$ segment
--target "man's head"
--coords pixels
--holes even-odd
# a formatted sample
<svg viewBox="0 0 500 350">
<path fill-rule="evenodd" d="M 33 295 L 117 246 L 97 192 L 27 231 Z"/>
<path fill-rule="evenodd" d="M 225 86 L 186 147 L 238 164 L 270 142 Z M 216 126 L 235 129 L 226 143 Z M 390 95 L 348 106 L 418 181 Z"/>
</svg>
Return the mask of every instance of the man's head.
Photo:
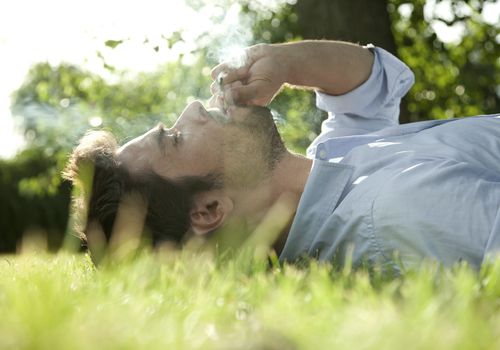
<svg viewBox="0 0 500 350">
<path fill-rule="evenodd" d="M 268 174 L 284 151 L 282 143 L 268 109 L 261 107 L 242 107 L 230 106 L 225 114 L 218 109 L 206 110 L 200 102 L 194 102 L 187 106 L 173 126 L 168 129 L 161 124 L 122 146 L 118 151 L 118 160 L 133 172 L 142 172 L 149 170 L 165 178 L 174 179 L 186 176 L 203 176 L 209 173 L 216 173 L 223 177 L 225 186 L 235 187 L 255 184 Z"/>
<path fill-rule="evenodd" d="M 89 162 L 94 166 L 93 186 L 88 201 L 86 227 L 81 228 L 84 233 L 96 222 L 102 229 L 109 240 L 119 206 L 124 197 L 131 194 L 139 195 L 146 207 L 145 225 L 155 242 L 166 240 L 179 242 L 190 227 L 194 233 L 203 234 L 210 232 L 222 225 L 233 209 L 235 204 L 230 194 L 242 190 L 249 191 L 268 176 L 284 153 L 285 149 L 268 110 L 261 107 L 229 107 L 227 114 L 215 109 L 207 111 L 200 102 L 194 102 L 187 107 L 171 128 L 166 128 L 161 124 L 119 148 L 111 134 L 102 132 L 86 135 L 73 153 L 65 175 L 75 182 L 82 164 Z"/>
</svg>

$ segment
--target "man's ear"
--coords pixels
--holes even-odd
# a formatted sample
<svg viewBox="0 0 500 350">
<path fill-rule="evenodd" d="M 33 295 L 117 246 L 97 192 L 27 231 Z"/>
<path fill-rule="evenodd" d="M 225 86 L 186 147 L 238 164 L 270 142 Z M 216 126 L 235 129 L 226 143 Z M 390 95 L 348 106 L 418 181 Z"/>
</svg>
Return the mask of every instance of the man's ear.
<svg viewBox="0 0 500 350">
<path fill-rule="evenodd" d="M 219 190 L 213 190 L 209 191 L 205 191 L 194 196 L 193 205 L 190 212 L 190 217 L 191 227 L 195 234 L 202 235 L 209 233 L 219 227 L 224 221 L 233 208 L 233 201 L 223 192 Z"/>
</svg>

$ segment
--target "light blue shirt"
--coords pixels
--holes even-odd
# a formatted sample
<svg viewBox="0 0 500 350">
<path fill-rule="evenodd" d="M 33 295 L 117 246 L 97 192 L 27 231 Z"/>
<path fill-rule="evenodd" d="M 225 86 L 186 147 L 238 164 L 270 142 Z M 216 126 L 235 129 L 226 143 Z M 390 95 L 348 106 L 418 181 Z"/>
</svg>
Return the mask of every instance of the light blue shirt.
<svg viewBox="0 0 500 350">
<path fill-rule="evenodd" d="M 487 256 L 500 252 L 500 115 L 460 119 L 432 121 L 398 125 L 399 107 L 400 101 L 415 81 L 413 75 L 406 65 L 387 52 L 374 47 L 375 59 L 370 78 L 359 87 L 342 96 L 333 96 L 317 93 L 317 106 L 330 114 L 322 125 L 322 132 L 308 149 L 308 156 L 315 159 L 287 240 L 280 256 L 280 261 L 295 261 L 304 256 L 342 264 L 349 256 L 355 266 L 366 263 L 396 270 L 418 265 L 425 258 L 435 259 L 448 266 L 463 259 L 478 268 Z"/>
</svg>

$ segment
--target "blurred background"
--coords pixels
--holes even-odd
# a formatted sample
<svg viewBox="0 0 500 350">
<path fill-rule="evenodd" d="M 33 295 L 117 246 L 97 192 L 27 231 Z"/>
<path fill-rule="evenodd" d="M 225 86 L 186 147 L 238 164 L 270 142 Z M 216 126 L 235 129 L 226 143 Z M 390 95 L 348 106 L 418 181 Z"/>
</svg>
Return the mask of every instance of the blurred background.
<svg viewBox="0 0 500 350">
<path fill-rule="evenodd" d="M 500 1 L 494 0 L 200 0 L 117 1 L 19 0 L 0 3 L 0 252 L 15 252 L 23 238 L 35 237 L 50 250 L 58 250 L 67 230 L 71 187 L 59 177 L 68 154 L 82 135 L 89 129 L 110 129 L 122 143 L 145 131 L 159 121 L 169 124 L 180 114 L 186 104 L 195 99 L 207 100 L 209 96 L 210 68 L 222 60 L 227 59 L 244 46 L 265 42 L 270 43 L 306 39 L 336 39 L 381 46 L 404 60 L 416 74 L 416 83 L 402 103 L 400 122 L 459 117 L 500 112 Z M 301 153 L 317 134 L 325 115 L 314 108 L 314 95 L 310 92 L 287 89 L 272 104 L 279 128 L 288 146 Z"/>
</svg>

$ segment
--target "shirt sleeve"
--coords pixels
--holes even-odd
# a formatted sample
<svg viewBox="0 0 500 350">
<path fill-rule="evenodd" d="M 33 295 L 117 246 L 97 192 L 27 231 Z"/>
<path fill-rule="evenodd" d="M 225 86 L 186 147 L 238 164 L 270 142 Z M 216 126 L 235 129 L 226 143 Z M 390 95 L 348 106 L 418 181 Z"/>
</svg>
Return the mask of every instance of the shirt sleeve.
<svg viewBox="0 0 500 350">
<path fill-rule="evenodd" d="M 385 50 L 368 45 L 375 55 L 371 73 L 367 81 L 353 90 L 343 95 L 333 96 L 316 91 L 316 103 L 318 108 L 328 112 L 328 118 L 323 122 L 320 138 L 326 138 L 367 134 L 391 126 L 397 125 L 399 117 L 399 107 L 401 99 L 408 91 L 414 83 L 414 74 L 404 63 Z"/>
</svg>

